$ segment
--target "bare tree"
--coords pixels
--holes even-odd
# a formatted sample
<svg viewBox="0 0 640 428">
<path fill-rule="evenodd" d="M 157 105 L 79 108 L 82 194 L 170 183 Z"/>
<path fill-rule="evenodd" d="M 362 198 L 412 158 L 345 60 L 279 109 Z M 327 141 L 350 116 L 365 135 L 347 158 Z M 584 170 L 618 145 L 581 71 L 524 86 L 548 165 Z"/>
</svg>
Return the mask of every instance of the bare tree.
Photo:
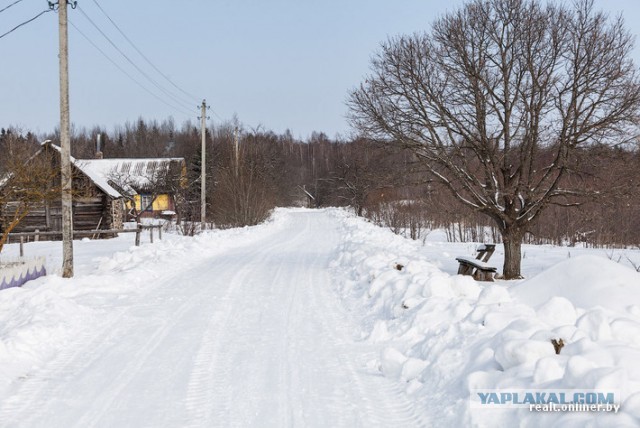
<svg viewBox="0 0 640 428">
<path fill-rule="evenodd" d="M 576 173 L 581 148 L 594 144 L 620 144 L 634 138 L 640 100 L 638 72 L 630 58 L 633 41 L 621 18 L 611 20 L 603 13 L 594 11 L 592 0 L 577 0 L 573 7 L 529 0 L 473 0 L 457 11 L 444 16 L 434 23 L 429 33 L 394 38 L 385 43 L 372 62 L 372 75 L 349 97 L 352 123 L 360 130 L 373 137 L 409 148 L 419 157 L 433 176 L 445 185 L 449 192 L 462 203 L 494 220 L 502 234 L 505 252 L 504 278 L 520 278 L 521 241 L 528 228 L 549 204 L 572 205 L 568 198 L 585 194 L 578 180 L 567 180 Z"/>
<path fill-rule="evenodd" d="M 333 183 L 335 193 L 338 198 L 343 199 L 354 208 L 358 217 L 363 215 L 369 194 L 373 191 L 391 187 L 396 181 L 392 174 L 394 170 L 388 167 L 385 163 L 389 158 L 385 152 L 366 140 L 357 140 L 347 144 L 339 144 L 336 156 L 329 180 Z"/>
<path fill-rule="evenodd" d="M 212 200 L 214 222 L 220 227 L 239 227 L 258 224 L 265 220 L 276 205 L 278 194 L 277 177 L 278 164 L 276 158 L 270 150 L 271 144 L 261 138 L 261 134 L 254 133 L 244 136 L 237 159 L 231 148 L 231 140 L 223 147 L 219 146 L 219 153 L 223 153 L 220 165 L 216 169 L 216 184 Z"/>
<path fill-rule="evenodd" d="M 7 147 L 3 147 L 2 154 L 0 158 L 0 209 L 0 253 L 10 234 L 35 208 L 45 207 L 44 205 L 55 201 L 59 202 L 61 190 L 59 172 L 54 154 L 41 149 L 36 155 L 26 142 L 14 139 L 6 140 Z M 6 148 L 11 144 L 11 149 Z"/>
</svg>

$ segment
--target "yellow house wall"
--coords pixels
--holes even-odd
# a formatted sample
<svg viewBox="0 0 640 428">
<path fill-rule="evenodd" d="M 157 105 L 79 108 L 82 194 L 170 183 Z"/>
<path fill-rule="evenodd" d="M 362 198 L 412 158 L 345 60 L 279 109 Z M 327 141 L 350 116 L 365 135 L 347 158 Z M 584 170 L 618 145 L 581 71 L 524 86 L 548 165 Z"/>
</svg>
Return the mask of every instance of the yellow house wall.
<svg viewBox="0 0 640 428">
<path fill-rule="evenodd" d="M 157 196 L 153 202 L 152 207 L 153 211 L 157 211 L 168 210 L 170 209 L 170 196 L 166 194 L 162 194 Z M 137 193 L 134 197 L 134 201 L 136 210 L 139 211 L 142 209 L 141 204 L 141 197 Z"/>
<path fill-rule="evenodd" d="M 168 210 L 170 207 L 170 200 L 169 195 L 165 194 L 161 194 L 154 200 L 153 205 L 153 210 L 155 211 Z"/>
</svg>

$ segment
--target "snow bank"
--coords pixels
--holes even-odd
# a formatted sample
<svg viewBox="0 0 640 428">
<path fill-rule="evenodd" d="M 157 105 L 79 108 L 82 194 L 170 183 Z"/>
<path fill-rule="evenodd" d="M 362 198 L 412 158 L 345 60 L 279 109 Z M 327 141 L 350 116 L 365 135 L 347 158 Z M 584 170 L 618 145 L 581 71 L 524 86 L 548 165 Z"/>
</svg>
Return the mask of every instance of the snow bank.
<svg viewBox="0 0 640 428">
<path fill-rule="evenodd" d="M 510 282 L 478 283 L 468 277 L 446 274 L 422 255 L 420 244 L 400 237 L 341 211 L 333 213 L 342 222 L 344 239 L 332 265 L 335 274 L 337 291 L 345 300 L 346 307 L 361 325 L 360 338 L 380 344 L 380 355 L 376 364 L 381 373 L 404 384 L 406 390 L 432 418 L 434 426 L 640 426 L 640 322 L 640 274 L 601 257 L 589 256 L 572 258 L 543 271 L 540 275 L 516 285 Z M 475 389 L 600 389 L 614 390 L 623 399 L 620 413 L 538 413 L 523 409 L 477 409 L 470 406 L 469 397 Z M 551 339 L 562 340 L 565 345 L 557 356 Z"/>
<path fill-rule="evenodd" d="M 512 293 L 522 301 L 534 306 L 544 303 L 548 296 L 559 296 L 564 297 L 579 307 L 586 308 L 601 306 L 611 310 L 624 312 L 630 309 L 640 314 L 640 279 L 638 273 L 622 265 L 595 255 L 584 255 L 567 259 L 546 270 L 540 274 L 512 288 Z"/>
</svg>

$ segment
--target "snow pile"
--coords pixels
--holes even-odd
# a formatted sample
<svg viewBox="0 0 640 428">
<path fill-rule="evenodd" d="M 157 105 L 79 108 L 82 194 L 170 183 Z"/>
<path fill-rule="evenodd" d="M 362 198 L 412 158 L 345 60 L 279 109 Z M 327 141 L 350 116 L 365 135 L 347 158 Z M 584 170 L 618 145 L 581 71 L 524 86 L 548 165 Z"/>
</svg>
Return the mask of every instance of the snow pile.
<svg viewBox="0 0 640 428">
<path fill-rule="evenodd" d="M 14 288 L 0 292 L 0 391 L 17 376 L 26 376 L 29 371 L 38 367 L 65 346 L 77 331 L 79 326 L 86 325 L 92 321 L 91 311 L 67 298 L 60 296 L 53 286 L 33 289 Z"/>
<path fill-rule="evenodd" d="M 587 308 L 599 305 L 609 309 L 623 312 L 628 310 L 640 314 L 640 305 L 635 308 L 629 306 L 640 304 L 640 282 L 637 273 L 624 266 L 594 255 L 583 255 L 578 257 L 568 259 L 555 265 L 533 278 L 513 288 L 512 292 L 521 300 L 536 306 L 544 303 L 545 296 L 554 295 L 564 297 L 580 307 Z"/>
<path fill-rule="evenodd" d="M 381 344 L 380 357 L 375 364 L 384 375 L 404 383 L 406 390 L 433 419 L 434 426 L 586 426 L 638 426 L 640 422 L 640 302 L 640 274 L 602 257 L 587 256 L 571 258 L 516 286 L 512 282 L 478 283 L 467 277 L 445 274 L 422 255 L 419 243 L 404 239 L 338 210 L 335 215 L 342 220 L 345 239 L 333 264 L 338 290 L 354 318 L 362 322 L 361 338 Z M 477 389 L 525 390 L 538 389 L 601 389 L 616 392 L 616 398 L 622 397 L 622 409 L 617 413 L 558 412 L 547 413 L 531 412 L 527 409 L 477 409 L 470 406 L 469 397 Z M 552 339 L 565 343 L 558 356 L 555 351 Z"/>
</svg>

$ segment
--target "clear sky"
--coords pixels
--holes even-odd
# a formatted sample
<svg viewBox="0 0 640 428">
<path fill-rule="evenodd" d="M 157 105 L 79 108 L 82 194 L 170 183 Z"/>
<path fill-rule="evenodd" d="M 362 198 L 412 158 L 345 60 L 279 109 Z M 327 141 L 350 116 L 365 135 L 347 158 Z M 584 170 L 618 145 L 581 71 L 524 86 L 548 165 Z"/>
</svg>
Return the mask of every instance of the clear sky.
<svg viewBox="0 0 640 428">
<path fill-rule="evenodd" d="M 463 0 L 173 0 L 78 0 L 78 9 L 68 11 L 71 22 L 118 65 L 112 63 L 73 27 L 69 27 L 71 119 L 76 127 L 104 126 L 108 128 L 139 118 L 163 120 L 171 115 L 178 125 L 188 119 L 197 122 L 199 104 L 204 97 L 213 108 L 209 114 L 214 125 L 237 116 L 249 129 L 259 126 L 279 132 L 289 128 L 296 137 L 307 138 L 312 131 L 321 131 L 333 137 L 337 134 L 348 135 L 345 100 L 350 89 L 358 85 L 368 71 L 370 58 L 381 42 L 389 36 L 425 30 L 437 16 L 462 4 Z M 58 45 L 57 14 L 50 12 L 0 39 L 0 127 L 16 126 L 37 132 L 51 132 L 59 121 Z M 0 35 L 48 8 L 47 0 L 18 0 L 16 4 L 0 13 Z M 622 12 L 632 33 L 640 35 L 640 0 L 596 0 L 597 7 L 615 13 Z M 153 68 L 122 36 L 100 9 L 99 5 L 151 63 L 189 96 L 177 89 Z M 141 70 L 142 74 L 110 44 L 92 24 L 90 20 Z M 17 0 L 0 0 L 0 10 L 12 4 Z M 635 58 L 640 65 L 640 51 L 637 47 Z M 143 90 L 131 77 L 147 88 Z"/>
</svg>

